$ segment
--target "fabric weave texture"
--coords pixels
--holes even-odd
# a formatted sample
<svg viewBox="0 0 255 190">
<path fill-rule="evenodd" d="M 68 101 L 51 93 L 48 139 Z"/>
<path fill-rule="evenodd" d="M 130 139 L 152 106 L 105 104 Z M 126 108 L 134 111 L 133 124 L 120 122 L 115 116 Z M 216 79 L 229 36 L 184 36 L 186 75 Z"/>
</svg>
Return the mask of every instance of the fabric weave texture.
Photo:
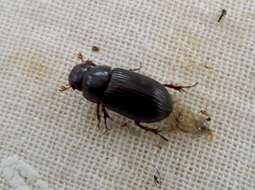
<svg viewBox="0 0 255 190">
<path fill-rule="evenodd" d="M 153 176 L 158 169 L 161 177 L 161 189 L 167 190 L 171 189 L 184 190 L 221 189 L 250 190 L 255 189 L 255 13 L 255 0 L 222 1 L 218 0 L 190 0 L 186 1 L 152 0 L 87 0 L 83 1 L 27 0 L 8 1 L 0 0 L 0 120 L 0 161 L 10 156 L 16 156 L 38 170 L 43 181 L 47 181 L 51 189 L 80 190 L 148 190 L 159 189 L 155 184 Z M 212 118 L 209 128 L 213 130 L 215 138 L 210 143 L 205 137 L 193 138 L 188 135 L 180 133 L 169 134 L 169 142 L 163 144 L 161 151 L 156 151 L 154 145 L 159 143 L 160 139 L 152 134 L 141 131 L 131 123 L 126 127 L 120 127 L 127 119 L 115 113 L 109 112 L 114 120 L 109 122 L 111 130 L 105 134 L 102 129 L 97 129 L 96 105 L 85 100 L 79 92 L 74 91 L 59 92 L 58 87 L 67 83 L 68 75 L 72 67 L 79 62 L 73 54 L 81 52 L 89 59 L 100 65 L 130 69 L 143 65 L 139 72 L 163 83 L 175 83 L 189 85 L 199 81 L 199 86 L 189 89 L 187 93 L 170 92 L 178 101 L 191 108 L 192 112 L 196 113 L 205 108 Z M 0 176 L 0 189 L 6 190 L 11 189 L 5 179 Z M 159 123 L 148 125 L 165 127 L 170 125 L 167 119 Z M 219 24 L 217 21 L 222 9 L 226 9 L 227 13 Z M 97 53 L 91 50 L 92 45 L 100 49 Z"/>
</svg>

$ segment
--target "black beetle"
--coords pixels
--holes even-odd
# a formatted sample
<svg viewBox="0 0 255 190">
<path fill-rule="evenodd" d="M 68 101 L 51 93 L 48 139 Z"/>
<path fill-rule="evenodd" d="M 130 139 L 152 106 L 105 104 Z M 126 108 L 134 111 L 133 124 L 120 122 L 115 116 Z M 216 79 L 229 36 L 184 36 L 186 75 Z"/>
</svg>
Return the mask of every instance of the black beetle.
<svg viewBox="0 0 255 190">
<path fill-rule="evenodd" d="M 63 91 L 69 88 L 76 89 L 82 92 L 84 97 L 88 100 L 97 104 L 97 118 L 100 124 L 100 105 L 104 115 L 105 126 L 107 127 L 107 118 L 110 118 L 106 108 L 118 113 L 134 121 L 136 125 L 145 130 L 152 132 L 165 140 L 168 140 L 160 134 L 160 130 L 147 127 L 140 124 L 141 123 L 151 123 L 159 121 L 169 116 L 173 108 L 173 104 L 171 96 L 168 92 L 165 87 L 171 88 L 179 91 L 183 91 L 183 88 L 189 88 L 197 84 L 189 86 L 179 86 L 171 84 L 161 84 L 152 78 L 142 75 L 131 70 L 127 70 L 119 68 L 112 68 L 108 66 L 98 66 L 89 60 L 84 61 L 82 54 L 78 54 L 82 63 L 74 66 L 69 75 L 69 86 L 62 86 L 61 91 Z"/>
</svg>

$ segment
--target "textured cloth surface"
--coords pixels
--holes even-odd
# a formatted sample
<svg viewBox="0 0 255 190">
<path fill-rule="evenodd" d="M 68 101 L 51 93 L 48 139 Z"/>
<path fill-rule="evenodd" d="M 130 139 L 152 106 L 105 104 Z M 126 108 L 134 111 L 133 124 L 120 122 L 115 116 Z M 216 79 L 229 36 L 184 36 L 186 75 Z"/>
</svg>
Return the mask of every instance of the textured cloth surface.
<svg viewBox="0 0 255 190">
<path fill-rule="evenodd" d="M 255 91 L 255 0 L 222 1 L 218 0 L 192 0 L 186 1 L 150 0 L 146 1 L 138 0 L 96 0 L 76 1 L 20 0 L 14 1 L 0 0 L 0 95 L 0 160 L 15 155 L 39 171 L 43 181 L 48 181 L 52 189 L 89 189 L 98 190 L 133 189 L 138 190 L 159 188 L 155 185 L 153 176 L 158 169 L 161 177 L 161 189 L 255 189 L 255 107 L 254 103 Z M 214 131 L 215 137 L 211 143 L 204 138 L 192 138 L 184 134 L 170 134 L 168 143 L 164 144 L 159 152 L 153 148 L 161 139 L 139 130 L 134 131 L 132 123 L 128 129 L 119 127 L 127 119 L 111 112 L 113 120 L 108 125 L 113 129 L 107 134 L 97 128 L 95 105 L 85 100 L 80 93 L 69 91 L 61 93 L 56 90 L 59 86 L 66 83 L 71 68 L 78 62 L 73 55 L 79 51 L 83 52 L 86 57 L 101 65 L 105 64 L 113 67 L 136 68 L 141 62 L 142 68 L 139 72 L 163 82 L 172 82 L 180 84 L 191 84 L 198 81 L 200 86 L 189 90 L 189 93 L 173 93 L 178 100 L 192 109 L 196 113 L 205 108 L 212 118 L 210 128 Z M 6 190 L 10 188 L 4 179 L 0 176 L 0 189 Z M 223 8 L 227 10 L 227 14 L 220 23 L 216 22 Z M 168 119 L 154 126 L 169 126 Z M 91 46 L 99 46 L 100 52 L 91 52 Z"/>
</svg>

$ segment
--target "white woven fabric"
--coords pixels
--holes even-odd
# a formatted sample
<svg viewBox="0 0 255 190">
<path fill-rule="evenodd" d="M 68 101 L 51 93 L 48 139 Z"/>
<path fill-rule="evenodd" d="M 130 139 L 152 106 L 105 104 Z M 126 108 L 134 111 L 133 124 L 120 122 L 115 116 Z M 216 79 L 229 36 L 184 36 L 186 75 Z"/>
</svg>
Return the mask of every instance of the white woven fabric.
<svg viewBox="0 0 255 190">
<path fill-rule="evenodd" d="M 0 160 L 16 155 L 38 171 L 44 181 L 48 181 L 50 188 L 56 189 L 121 190 L 132 189 L 136 190 L 157 189 L 153 177 L 157 167 L 162 179 L 161 189 L 195 189 L 255 189 L 255 49 L 255 0 L 242 1 L 198 0 L 181 1 L 155 0 L 128 0 L 53 1 L 47 0 L 38 1 L 26 0 L 9 1 L 0 0 L 0 95 Z M 80 93 L 69 91 L 61 93 L 56 90 L 59 86 L 66 83 L 71 68 L 78 62 L 72 55 L 81 50 L 88 58 L 101 65 L 105 64 L 113 67 L 134 68 L 142 64 L 141 72 L 162 82 L 172 82 L 180 84 L 192 84 L 198 81 L 200 85 L 184 94 L 174 92 L 176 100 L 191 108 L 194 113 L 206 108 L 212 118 L 210 128 L 214 131 L 215 137 L 211 143 L 204 138 L 193 138 L 184 134 L 170 134 L 168 143 L 164 144 L 159 153 L 152 145 L 160 142 L 159 138 L 139 130 L 135 133 L 129 128 L 118 127 L 127 119 L 111 112 L 114 121 L 108 123 L 112 129 L 107 135 L 97 129 L 95 105 L 85 100 Z M 0 189 L 7 190 L 11 188 L 4 178 L 0 177 Z M 223 8 L 227 10 L 227 14 L 220 23 L 216 22 Z M 170 122 L 166 120 L 154 126 L 168 126 Z M 93 45 L 100 47 L 100 51 L 96 53 L 91 51 Z"/>
</svg>

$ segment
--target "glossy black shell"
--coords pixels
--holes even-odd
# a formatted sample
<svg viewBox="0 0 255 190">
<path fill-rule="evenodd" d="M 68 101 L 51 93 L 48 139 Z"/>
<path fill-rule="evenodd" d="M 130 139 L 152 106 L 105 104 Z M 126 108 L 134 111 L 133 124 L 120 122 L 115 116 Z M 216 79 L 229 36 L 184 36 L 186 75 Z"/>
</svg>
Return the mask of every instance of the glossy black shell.
<svg viewBox="0 0 255 190">
<path fill-rule="evenodd" d="M 110 79 L 101 99 L 101 102 L 109 109 L 127 117 L 135 121 L 140 122 L 149 123 L 159 121 L 167 117 L 171 113 L 172 109 L 172 99 L 170 95 L 164 86 L 155 80 L 135 72 L 123 69 L 116 68 L 111 71 L 111 75 Z"/>
<path fill-rule="evenodd" d="M 84 72 L 82 81 L 82 88 L 83 96 L 90 101 L 95 103 L 100 102 L 101 102 L 104 95 L 105 90 L 108 88 L 109 81 L 111 80 L 111 68 L 107 66 L 98 66 L 94 67 L 90 67 L 86 72 Z"/>
</svg>

